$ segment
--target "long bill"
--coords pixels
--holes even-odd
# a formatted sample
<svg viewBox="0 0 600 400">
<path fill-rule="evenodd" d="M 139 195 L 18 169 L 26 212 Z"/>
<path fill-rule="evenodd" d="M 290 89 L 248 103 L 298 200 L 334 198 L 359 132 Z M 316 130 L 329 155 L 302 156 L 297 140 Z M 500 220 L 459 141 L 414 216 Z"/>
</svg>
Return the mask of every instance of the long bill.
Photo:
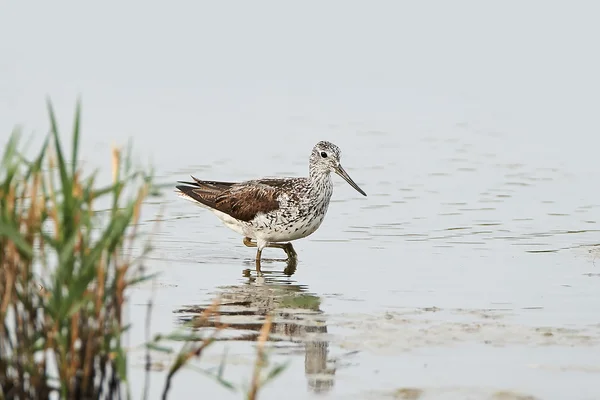
<svg viewBox="0 0 600 400">
<path fill-rule="evenodd" d="M 335 168 L 335 172 L 345 180 L 355 189 L 364 196 L 367 196 L 367 194 L 354 182 L 340 164 Z"/>
</svg>

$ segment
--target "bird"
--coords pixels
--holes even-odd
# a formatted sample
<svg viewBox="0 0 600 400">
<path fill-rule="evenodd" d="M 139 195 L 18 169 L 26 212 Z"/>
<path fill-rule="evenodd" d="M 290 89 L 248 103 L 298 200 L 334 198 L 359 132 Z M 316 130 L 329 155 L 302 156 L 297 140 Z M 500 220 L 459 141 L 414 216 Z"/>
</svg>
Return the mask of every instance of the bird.
<svg viewBox="0 0 600 400">
<path fill-rule="evenodd" d="M 283 249 L 288 257 L 286 261 L 297 263 L 297 254 L 290 242 L 309 236 L 319 228 L 325 218 L 333 191 L 332 173 L 336 173 L 363 196 L 368 196 L 350 177 L 341 164 L 341 152 L 338 146 L 328 141 L 319 141 L 312 149 L 309 160 L 309 172 L 307 177 L 286 177 L 266 178 L 237 182 L 230 182 L 201 180 L 191 175 L 192 181 L 178 181 L 176 193 L 181 197 L 211 211 L 228 227 L 243 236 L 243 245 L 257 248 L 255 261 L 257 273 L 261 273 L 261 252 L 267 247 Z"/>
</svg>

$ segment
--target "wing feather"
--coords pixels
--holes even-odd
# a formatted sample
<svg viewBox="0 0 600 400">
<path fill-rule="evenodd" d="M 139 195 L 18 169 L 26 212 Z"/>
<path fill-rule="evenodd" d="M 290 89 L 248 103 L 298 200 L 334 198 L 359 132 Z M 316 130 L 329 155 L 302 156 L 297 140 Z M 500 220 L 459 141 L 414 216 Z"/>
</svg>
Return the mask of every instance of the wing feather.
<svg viewBox="0 0 600 400">
<path fill-rule="evenodd" d="M 205 181 L 199 180 L 192 176 L 194 182 L 179 182 L 185 184 L 176 186 L 180 191 L 194 200 L 204 205 L 227 214 L 236 219 L 247 222 L 252 220 L 259 213 L 267 213 L 275 210 L 279 208 L 279 202 L 278 200 L 280 189 L 270 185 L 263 184 L 257 181 L 253 181 L 241 183 L 210 181 Z"/>
</svg>

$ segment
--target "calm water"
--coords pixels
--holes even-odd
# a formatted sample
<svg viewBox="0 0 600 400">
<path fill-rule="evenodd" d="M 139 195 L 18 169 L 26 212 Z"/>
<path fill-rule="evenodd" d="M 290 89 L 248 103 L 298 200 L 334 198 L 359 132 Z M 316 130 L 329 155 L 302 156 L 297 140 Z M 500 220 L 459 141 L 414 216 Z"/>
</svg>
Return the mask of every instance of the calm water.
<svg viewBox="0 0 600 400">
<path fill-rule="evenodd" d="M 145 223 L 149 230 L 160 212 L 161 221 L 149 267 L 162 273 L 154 284 L 141 287 L 130 295 L 131 346 L 144 342 L 145 303 L 153 297 L 152 332 L 168 332 L 195 317 L 218 294 L 228 305 L 223 309 L 230 328 L 196 365 L 209 369 L 218 366 L 226 349 L 229 359 L 224 376 L 240 386 L 250 381 L 255 352 L 254 342 L 264 314 L 273 311 L 276 317 L 269 349 L 272 362 L 290 362 L 288 369 L 262 392 L 264 398 L 419 398 L 600 399 L 600 301 L 596 246 L 600 244 L 600 171 L 597 160 L 600 143 L 600 57 L 597 51 L 599 5 L 562 6 L 536 2 L 491 6 L 473 2 L 400 5 L 393 3 L 306 3 L 297 7 L 275 3 L 221 5 L 188 1 L 164 7 L 146 2 L 105 2 L 101 5 L 37 4 L 35 13 L 20 4 L 3 5 L 0 17 L 0 132 L 8 132 L 19 123 L 38 140 L 47 129 L 44 101 L 50 95 L 67 130 L 77 94 L 82 94 L 84 111 L 84 160 L 91 166 L 108 166 L 110 145 L 133 137 L 140 163 L 154 166 L 161 183 L 195 176 L 214 180 L 238 180 L 266 176 L 306 174 L 309 151 L 318 140 L 331 140 L 342 148 L 342 164 L 369 197 L 362 197 L 337 176 L 334 198 L 324 223 L 315 234 L 294 244 L 301 260 L 292 275 L 283 262 L 264 263 L 265 278 L 243 275 L 253 267 L 254 252 L 210 213 L 176 197 L 170 190 L 146 204 Z M 175 380 L 171 398 L 191 398 L 201 390 L 211 398 L 240 398 L 196 371 L 186 369 Z M 153 399 L 159 397 L 169 359 L 156 355 L 152 383 Z M 143 372 L 143 352 L 132 352 L 132 392 L 139 399 Z M 283 258 L 283 251 L 266 249 L 266 258 Z"/>
</svg>

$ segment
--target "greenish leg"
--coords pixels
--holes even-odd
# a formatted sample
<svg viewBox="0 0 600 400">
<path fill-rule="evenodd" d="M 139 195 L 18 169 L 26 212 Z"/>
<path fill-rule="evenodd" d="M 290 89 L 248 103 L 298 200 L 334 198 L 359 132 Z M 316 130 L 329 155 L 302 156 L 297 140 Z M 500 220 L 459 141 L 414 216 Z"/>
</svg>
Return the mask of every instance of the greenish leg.
<svg viewBox="0 0 600 400">
<path fill-rule="evenodd" d="M 273 243 L 268 245 L 268 247 L 278 248 L 283 249 L 288 257 L 288 260 L 296 260 L 297 258 L 297 254 L 294 249 L 291 243 Z"/>
<path fill-rule="evenodd" d="M 278 248 L 283 249 L 288 257 L 288 261 L 297 260 L 297 254 L 294 249 L 291 243 L 270 243 L 265 247 Z M 255 247 L 257 246 L 256 242 L 253 242 L 250 238 L 246 237 L 243 240 L 244 245 L 248 247 Z"/>
<path fill-rule="evenodd" d="M 262 250 L 260 249 L 257 250 L 256 261 L 256 271 L 258 276 L 260 276 L 262 275 L 261 266 L 261 256 Z"/>
</svg>

